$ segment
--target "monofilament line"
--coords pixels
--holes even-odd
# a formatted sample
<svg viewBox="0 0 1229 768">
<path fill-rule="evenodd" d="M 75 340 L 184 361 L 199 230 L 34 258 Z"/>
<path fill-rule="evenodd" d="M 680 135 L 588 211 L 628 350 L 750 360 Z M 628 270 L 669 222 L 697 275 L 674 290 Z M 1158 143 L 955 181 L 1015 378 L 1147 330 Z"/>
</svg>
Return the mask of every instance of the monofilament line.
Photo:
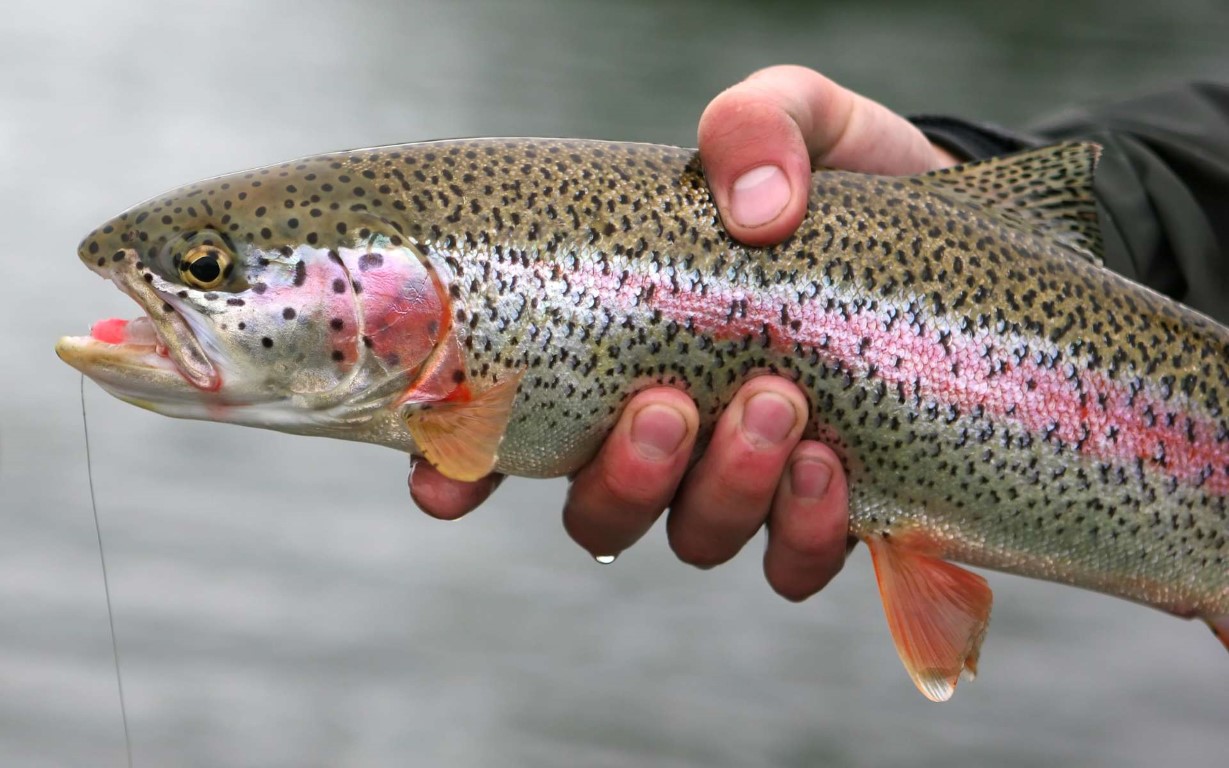
<svg viewBox="0 0 1229 768">
<path fill-rule="evenodd" d="M 93 480 L 88 425 L 86 414 L 84 388 L 85 378 L 82 374 L 80 390 L 82 415 L 86 453 L 88 482 L 97 537 L 110 632 L 124 735 L 128 768 L 133 768 L 133 758 L 130 734 L 127 716 L 114 616 L 109 586 L 109 582 Z"/>
</svg>

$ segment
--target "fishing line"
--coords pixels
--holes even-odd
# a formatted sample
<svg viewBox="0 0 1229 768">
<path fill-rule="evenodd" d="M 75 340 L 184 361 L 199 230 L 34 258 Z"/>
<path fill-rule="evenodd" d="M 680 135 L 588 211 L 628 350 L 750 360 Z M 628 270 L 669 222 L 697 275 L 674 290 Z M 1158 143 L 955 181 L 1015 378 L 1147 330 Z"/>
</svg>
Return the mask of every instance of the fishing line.
<svg viewBox="0 0 1229 768">
<path fill-rule="evenodd" d="M 117 687 L 122 719 L 128 768 L 133 768 L 132 748 L 121 672 L 120 659 L 106 563 L 93 479 L 89 435 L 84 392 L 85 375 L 82 375 L 80 389 L 82 418 L 86 453 L 88 482 L 99 550 L 100 560 L 116 674 Z"/>
</svg>

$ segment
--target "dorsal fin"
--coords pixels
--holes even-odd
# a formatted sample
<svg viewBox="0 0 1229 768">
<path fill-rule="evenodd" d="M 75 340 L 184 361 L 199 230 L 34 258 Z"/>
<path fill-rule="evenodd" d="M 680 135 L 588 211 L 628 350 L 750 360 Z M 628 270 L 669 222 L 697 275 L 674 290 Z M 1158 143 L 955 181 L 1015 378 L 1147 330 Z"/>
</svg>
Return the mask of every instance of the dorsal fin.
<svg viewBox="0 0 1229 768">
<path fill-rule="evenodd" d="M 1030 231 L 1040 227 L 1052 233 L 1063 244 L 1097 264 L 1102 262 L 1103 250 L 1093 189 L 1094 170 L 1100 154 L 1100 145 L 1088 142 L 1067 142 L 934 171 L 922 176 L 992 211 L 1009 223 Z"/>
</svg>

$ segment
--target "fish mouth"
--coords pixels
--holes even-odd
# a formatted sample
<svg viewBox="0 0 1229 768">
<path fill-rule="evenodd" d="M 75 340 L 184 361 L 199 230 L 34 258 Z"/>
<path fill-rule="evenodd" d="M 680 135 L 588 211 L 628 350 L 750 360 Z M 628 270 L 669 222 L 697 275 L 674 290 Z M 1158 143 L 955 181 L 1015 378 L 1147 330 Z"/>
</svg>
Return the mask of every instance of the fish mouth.
<svg viewBox="0 0 1229 768">
<path fill-rule="evenodd" d="M 93 325 L 89 336 L 65 336 L 56 343 L 56 352 L 60 358 L 125 399 L 186 390 L 209 393 L 217 392 L 223 384 L 219 372 L 207 356 L 183 315 L 174 306 L 175 298 L 161 293 L 149 282 L 130 269 L 120 268 L 109 274 L 110 279 L 145 311 L 145 315 L 131 321 L 103 320 Z M 134 258 L 124 260 L 131 265 Z"/>
</svg>

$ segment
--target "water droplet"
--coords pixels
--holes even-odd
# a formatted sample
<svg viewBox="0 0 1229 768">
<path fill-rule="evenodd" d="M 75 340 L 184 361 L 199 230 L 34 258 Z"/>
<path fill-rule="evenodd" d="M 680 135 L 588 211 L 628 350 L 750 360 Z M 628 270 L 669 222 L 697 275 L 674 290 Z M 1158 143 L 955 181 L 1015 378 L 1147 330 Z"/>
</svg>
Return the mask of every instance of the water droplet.
<svg viewBox="0 0 1229 768">
<path fill-rule="evenodd" d="M 593 558 L 600 564 L 605 565 L 613 564 L 617 560 L 617 555 L 599 555 Z"/>
</svg>

